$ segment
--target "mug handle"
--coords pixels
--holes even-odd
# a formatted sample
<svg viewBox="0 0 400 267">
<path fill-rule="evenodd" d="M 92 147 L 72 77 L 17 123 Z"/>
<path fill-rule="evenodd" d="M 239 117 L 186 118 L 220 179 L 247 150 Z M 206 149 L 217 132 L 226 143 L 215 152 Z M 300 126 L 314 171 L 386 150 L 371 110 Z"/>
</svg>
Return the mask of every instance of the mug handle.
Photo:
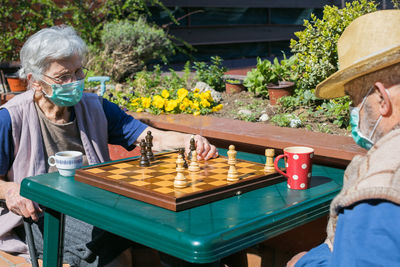
<svg viewBox="0 0 400 267">
<path fill-rule="evenodd" d="M 281 158 L 286 157 L 286 155 L 284 154 L 280 154 L 282 155 L 277 156 L 274 161 L 274 166 L 276 171 L 284 176 L 288 178 L 288 176 L 285 172 L 281 171 L 279 167 L 278 168 L 278 163 Z"/>
<path fill-rule="evenodd" d="M 54 156 L 50 156 L 48 159 L 48 164 L 51 166 L 55 166 L 56 165 L 55 161 L 55 157 Z M 55 162 L 52 162 L 53 161 Z"/>
</svg>

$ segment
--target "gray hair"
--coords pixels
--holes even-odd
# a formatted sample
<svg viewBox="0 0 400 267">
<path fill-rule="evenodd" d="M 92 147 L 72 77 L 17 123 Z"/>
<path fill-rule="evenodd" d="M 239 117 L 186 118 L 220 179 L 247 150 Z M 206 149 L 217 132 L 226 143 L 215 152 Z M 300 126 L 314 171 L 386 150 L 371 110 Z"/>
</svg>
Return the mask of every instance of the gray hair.
<svg viewBox="0 0 400 267">
<path fill-rule="evenodd" d="M 20 78 L 26 79 L 28 73 L 32 73 L 35 80 L 41 79 L 42 74 L 47 70 L 52 61 L 68 58 L 74 55 L 78 55 L 83 60 L 87 52 L 87 47 L 85 43 L 72 27 L 61 25 L 43 29 L 29 37 L 23 46 L 20 53 L 21 66 L 19 73 Z"/>
</svg>

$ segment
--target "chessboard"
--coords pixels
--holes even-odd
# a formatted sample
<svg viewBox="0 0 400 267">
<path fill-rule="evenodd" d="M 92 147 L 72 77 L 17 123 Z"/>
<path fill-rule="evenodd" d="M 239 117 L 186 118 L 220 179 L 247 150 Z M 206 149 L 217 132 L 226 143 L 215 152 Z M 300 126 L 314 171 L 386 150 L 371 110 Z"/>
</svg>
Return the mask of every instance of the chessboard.
<svg viewBox="0 0 400 267">
<path fill-rule="evenodd" d="M 284 181 L 283 177 L 274 171 L 265 172 L 263 164 L 253 162 L 240 159 L 236 159 L 236 168 L 238 175 L 238 180 L 232 182 L 227 180 L 227 175 L 229 167 L 227 157 L 221 156 L 205 161 L 199 161 L 200 171 L 196 172 L 190 172 L 186 169 L 183 173 L 187 181 L 187 186 L 183 188 L 178 188 L 174 187 L 174 182 L 177 172 L 176 168 L 177 151 L 155 154 L 154 162 L 153 160 L 148 167 L 141 167 L 139 163 L 140 158 L 125 160 L 97 165 L 83 168 L 76 170 L 75 180 L 135 199 L 174 211 L 179 211 L 198 206 L 226 198 L 239 195 L 249 191 Z"/>
</svg>

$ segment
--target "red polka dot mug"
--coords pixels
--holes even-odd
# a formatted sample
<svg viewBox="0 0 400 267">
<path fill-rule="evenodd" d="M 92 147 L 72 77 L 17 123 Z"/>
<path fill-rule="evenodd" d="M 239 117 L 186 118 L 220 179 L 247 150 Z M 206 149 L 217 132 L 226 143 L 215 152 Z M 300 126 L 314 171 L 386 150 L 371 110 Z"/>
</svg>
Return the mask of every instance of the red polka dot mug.
<svg viewBox="0 0 400 267">
<path fill-rule="evenodd" d="M 287 184 L 288 188 L 293 189 L 300 190 L 309 188 L 310 181 L 312 169 L 312 160 L 314 153 L 314 149 L 307 147 L 288 147 L 283 150 L 284 154 L 277 156 L 274 161 L 274 165 L 276 170 L 281 174 L 287 177 Z M 286 173 L 281 170 L 278 166 L 278 161 L 284 157 L 285 161 Z"/>
</svg>

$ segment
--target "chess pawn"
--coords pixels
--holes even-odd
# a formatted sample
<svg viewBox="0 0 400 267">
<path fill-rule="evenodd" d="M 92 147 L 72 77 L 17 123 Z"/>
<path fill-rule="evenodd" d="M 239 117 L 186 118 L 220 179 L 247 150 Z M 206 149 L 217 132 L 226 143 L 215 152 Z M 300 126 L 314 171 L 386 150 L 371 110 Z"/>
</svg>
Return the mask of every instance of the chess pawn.
<svg viewBox="0 0 400 267">
<path fill-rule="evenodd" d="M 198 162 L 197 161 L 197 152 L 198 151 L 194 150 L 192 152 L 192 159 L 189 165 L 188 170 L 191 172 L 196 172 L 200 171 L 200 167 Z"/>
<path fill-rule="evenodd" d="M 140 151 L 141 155 L 139 165 L 142 167 L 148 167 L 150 164 L 146 154 L 146 143 L 144 139 L 142 139 L 140 143 Z"/>
<path fill-rule="evenodd" d="M 184 188 L 187 186 L 187 182 L 186 177 L 185 178 L 183 171 L 184 173 L 185 168 L 183 167 L 184 161 L 182 157 L 183 156 L 179 154 L 176 161 L 177 169 L 176 167 L 177 174 L 174 181 L 174 187 L 179 188 Z"/>
<path fill-rule="evenodd" d="M 178 153 L 179 151 L 180 156 L 181 155 L 184 162 L 183 166 L 185 169 L 188 168 L 188 164 L 185 158 L 185 149 L 183 148 L 179 148 Z"/>
<path fill-rule="evenodd" d="M 236 158 L 237 152 L 235 151 L 235 147 L 234 145 L 230 145 L 229 147 L 229 151 L 227 152 L 228 158 L 228 163 L 229 167 L 227 179 L 229 181 L 238 181 L 239 179 L 238 172 L 237 172 L 235 164 L 236 164 Z"/>
<path fill-rule="evenodd" d="M 276 172 L 275 169 L 273 159 L 275 153 L 274 149 L 266 149 L 265 151 L 266 161 L 264 169 L 264 172 Z"/>
</svg>

